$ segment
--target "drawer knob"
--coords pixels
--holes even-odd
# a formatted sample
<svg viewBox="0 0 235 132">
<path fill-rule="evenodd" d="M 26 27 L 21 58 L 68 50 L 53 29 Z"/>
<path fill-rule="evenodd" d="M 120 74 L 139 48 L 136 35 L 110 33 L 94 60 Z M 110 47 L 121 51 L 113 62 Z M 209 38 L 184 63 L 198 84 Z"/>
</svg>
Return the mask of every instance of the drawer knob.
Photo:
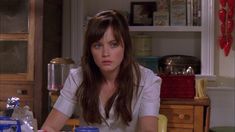
<svg viewBox="0 0 235 132">
<path fill-rule="evenodd" d="M 29 91 L 25 90 L 18 89 L 17 92 L 18 95 L 27 95 L 29 93 L 27 92 Z"/>
<path fill-rule="evenodd" d="M 179 119 L 184 119 L 185 115 L 186 114 L 179 114 L 178 118 L 179 116 Z"/>
</svg>

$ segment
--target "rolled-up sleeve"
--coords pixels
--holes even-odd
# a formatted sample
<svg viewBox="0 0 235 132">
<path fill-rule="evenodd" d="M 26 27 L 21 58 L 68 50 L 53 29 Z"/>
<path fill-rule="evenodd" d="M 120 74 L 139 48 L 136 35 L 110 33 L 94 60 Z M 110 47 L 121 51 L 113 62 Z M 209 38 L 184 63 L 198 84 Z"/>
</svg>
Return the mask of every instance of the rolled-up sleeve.
<svg viewBox="0 0 235 132">
<path fill-rule="evenodd" d="M 160 93 L 161 81 L 162 83 L 161 78 L 156 75 L 151 71 L 148 71 L 144 77 L 145 77 L 145 80 L 142 92 L 143 92 L 142 94 L 140 108 L 139 116 L 158 116 L 159 112 L 160 104 Z"/>
<path fill-rule="evenodd" d="M 54 108 L 63 113 L 67 116 L 69 117 L 73 114 L 75 107 L 77 103 L 77 99 L 76 92 L 78 88 L 78 81 L 77 83 L 78 77 L 77 72 L 76 72 L 72 70 L 71 69 L 70 73 L 67 78 L 64 84 L 64 86 L 62 90 L 60 91 L 60 95 L 55 104 L 54 103 Z"/>
</svg>

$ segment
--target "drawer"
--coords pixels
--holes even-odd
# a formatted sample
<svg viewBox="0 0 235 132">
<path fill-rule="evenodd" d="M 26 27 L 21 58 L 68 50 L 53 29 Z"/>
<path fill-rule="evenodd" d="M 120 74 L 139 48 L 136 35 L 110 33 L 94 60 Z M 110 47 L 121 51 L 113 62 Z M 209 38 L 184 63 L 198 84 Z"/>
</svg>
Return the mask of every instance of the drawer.
<svg viewBox="0 0 235 132">
<path fill-rule="evenodd" d="M 5 110 L 6 106 L 7 100 L 9 97 L 16 97 L 20 98 L 20 105 L 23 106 L 26 104 L 30 106 L 31 110 L 33 107 L 33 83 L 31 82 L 17 81 L 13 82 L 14 81 L 10 82 L 1 82 L 0 85 L 0 110 Z"/>
<path fill-rule="evenodd" d="M 26 84 L 0 84 L 0 94 L 1 92 L 0 97 L 2 98 L 6 98 L 14 96 L 21 98 L 24 97 L 22 98 L 27 97 L 33 97 L 33 89 L 32 85 Z"/>
<path fill-rule="evenodd" d="M 179 128 L 169 128 L 168 126 L 167 131 L 168 132 L 193 132 L 193 129 L 189 129 Z"/>
<path fill-rule="evenodd" d="M 166 116 L 168 119 L 169 124 L 170 122 L 169 126 L 171 123 L 178 124 L 193 124 L 194 117 L 193 114 L 194 116 L 194 111 L 193 106 L 183 105 L 161 105 L 160 112 L 162 114 L 166 115 Z"/>
</svg>

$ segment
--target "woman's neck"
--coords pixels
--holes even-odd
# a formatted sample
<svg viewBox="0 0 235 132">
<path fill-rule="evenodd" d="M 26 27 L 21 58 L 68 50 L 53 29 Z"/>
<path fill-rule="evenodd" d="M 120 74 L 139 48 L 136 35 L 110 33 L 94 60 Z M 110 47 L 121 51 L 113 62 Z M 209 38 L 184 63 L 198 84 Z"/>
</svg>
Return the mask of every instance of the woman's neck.
<svg viewBox="0 0 235 132">
<path fill-rule="evenodd" d="M 101 84 L 100 98 L 102 102 L 102 103 L 104 106 L 105 107 L 107 102 L 110 98 L 115 93 L 117 89 L 116 80 L 116 78 L 118 74 L 119 70 L 116 70 L 112 72 L 102 72 L 103 75 L 105 80 L 104 81 L 102 85 Z"/>
<path fill-rule="evenodd" d="M 116 69 L 112 71 L 101 71 L 104 77 L 105 81 L 105 83 L 115 83 L 116 77 L 117 77 L 119 72 L 119 68 L 117 69 Z"/>
</svg>

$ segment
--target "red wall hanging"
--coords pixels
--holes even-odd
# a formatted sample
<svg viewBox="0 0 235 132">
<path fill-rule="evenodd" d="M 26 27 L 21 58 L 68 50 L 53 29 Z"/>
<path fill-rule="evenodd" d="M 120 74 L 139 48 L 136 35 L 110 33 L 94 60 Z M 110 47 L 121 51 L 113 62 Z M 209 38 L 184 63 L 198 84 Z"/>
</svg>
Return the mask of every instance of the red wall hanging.
<svg viewBox="0 0 235 132">
<path fill-rule="evenodd" d="M 220 27 L 221 35 L 219 37 L 219 44 L 220 48 L 224 51 L 225 56 L 229 56 L 228 55 L 232 46 L 233 39 L 232 34 L 232 33 L 234 29 L 234 22 L 233 18 L 234 16 L 235 0 L 219 0 L 220 2 L 219 17 L 220 23 Z"/>
</svg>

